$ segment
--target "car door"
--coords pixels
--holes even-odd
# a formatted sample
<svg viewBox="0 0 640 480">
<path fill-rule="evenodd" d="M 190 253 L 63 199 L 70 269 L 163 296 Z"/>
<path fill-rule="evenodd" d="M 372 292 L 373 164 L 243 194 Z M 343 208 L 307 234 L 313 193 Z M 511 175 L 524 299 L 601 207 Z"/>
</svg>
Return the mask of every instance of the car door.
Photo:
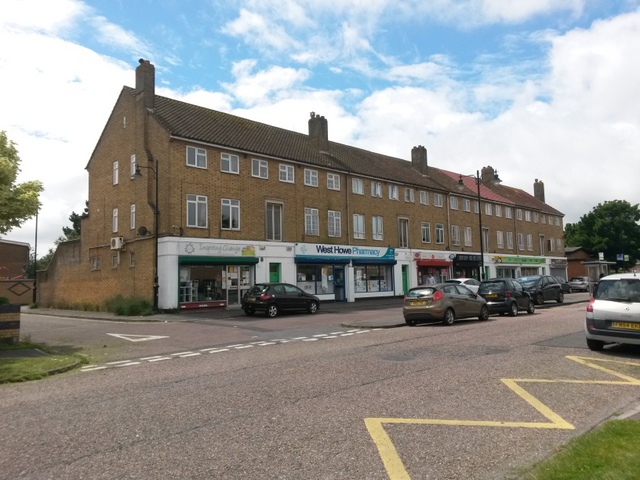
<svg viewBox="0 0 640 480">
<path fill-rule="evenodd" d="M 302 290 L 295 286 L 286 284 L 284 287 L 286 294 L 287 298 L 287 302 L 289 306 L 288 309 L 293 310 L 304 310 L 306 307 L 306 299 Z"/>
<path fill-rule="evenodd" d="M 475 316 L 479 314 L 479 305 L 475 298 L 475 294 L 468 288 L 461 284 L 457 284 L 456 288 L 458 292 L 460 304 L 463 305 L 464 311 L 464 316 L 467 317 Z M 459 318 L 461 315 L 458 315 Z"/>
<path fill-rule="evenodd" d="M 512 291 L 519 309 L 525 309 L 528 307 L 529 299 L 530 298 L 524 290 L 521 284 L 516 281 L 510 282 Z"/>
<path fill-rule="evenodd" d="M 558 291 L 561 287 L 552 277 L 548 276 L 544 276 L 542 277 L 544 296 L 545 300 L 553 300 L 557 299 L 558 295 Z"/>
</svg>

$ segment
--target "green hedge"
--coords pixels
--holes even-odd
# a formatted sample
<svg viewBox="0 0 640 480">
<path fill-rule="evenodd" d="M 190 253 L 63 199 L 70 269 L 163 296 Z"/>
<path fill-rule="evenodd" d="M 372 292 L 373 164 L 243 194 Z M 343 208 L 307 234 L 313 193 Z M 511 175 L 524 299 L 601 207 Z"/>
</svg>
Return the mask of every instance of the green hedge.
<svg viewBox="0 0 640 480">
<path fill-rule="evenodd" d="M 152 305 L 148 300 L 130 297 L 126 298 L 119 294 L 118 296 L 107 299 L 105 303 L 106 307 L 106 310 L 117 315 L 126 316 L 145 316 L 154 314 Z"/>
</svg>

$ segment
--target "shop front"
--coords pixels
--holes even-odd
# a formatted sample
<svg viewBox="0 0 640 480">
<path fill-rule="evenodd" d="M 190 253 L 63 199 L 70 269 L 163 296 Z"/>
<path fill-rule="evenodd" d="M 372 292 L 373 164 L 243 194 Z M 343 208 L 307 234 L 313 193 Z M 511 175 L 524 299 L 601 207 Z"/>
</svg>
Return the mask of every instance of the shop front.
<svg viewBox="0 0 640 480">
<path fill-rule="evenodd" d="M 393 267 L 396 263 L 394 248 L 360 247 L 324 244 L 305 244 L 295 245 L 295 257 L 297 286 L 307 292 L 318 296 L 322 299 L 333 299 L 337 301 L 346 301 L 351 298 L 394 295 Z"/>
<path fill-rule="evenodd" d="M 450 271 L 453 264 L 450 258 L 446 257 L 442 254 L 432 254 L 425 257 L 423 254 L 417 253 L 415 255 L 417 269 L 418 285 L 424 285 L 430 282 L 427 280 L 433 277 L 435 283 L 443 282 L 450 278 Z"/>
<path fill-rule="evenodd" d="M 178 256 L 179 279 L 178 290 L 179 309 L 184 310 L 200 308 L 225 307 L 231 308 L 240 307 L 242 296 L 253 285 L 255 276 L 255 266 L 259 260 L 255 253 L 255 247 L 250 245 L 224 244 L 205 242 L 190 242 L 183 246 L 183 254 Z"/>
<path fill-rule="evenodd" d="M 513 256 L 495 256 L 490 259 L 494 262 L 496 270 L 496 276 L 502 278 L 516 278 L 527 275 L 532 275 L 545 274 L 546 259 L 539 257 Z"/>
<path fill-rule="evenodd" d="M 568 280 L 567 276 L 567 272 L 568 264 L 567 259 L 551 259 L 550 268 L 550 275 L 556 276 L 564 279 Z"/>
<path fill-rule="evenodd" d="M 453 272 L 454 278 L 473 278 L 481 281 L 480 273 L 482 266 L 481 261 L 482 257 L 480 255 L 458 254 L 452 254 Z"/>
</svg>

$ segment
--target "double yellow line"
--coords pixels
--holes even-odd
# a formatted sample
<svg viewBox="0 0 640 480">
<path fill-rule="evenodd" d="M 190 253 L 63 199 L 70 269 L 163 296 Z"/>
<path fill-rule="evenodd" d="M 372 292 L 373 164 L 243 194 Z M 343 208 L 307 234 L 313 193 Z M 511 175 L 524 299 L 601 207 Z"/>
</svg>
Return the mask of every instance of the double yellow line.
<svg viewBox="0 0 640 480">
<path fill-rule="evenodd" d="M 365 418 L 365 424 L 378 450 L 390 480 L 406 480 L 410 478 L 394 445 L 384 426 L 393 424 L 420 425 L 480 426 L 489 427 L 552 429 L 574 430 L 574 426 L 565 420 L 524 389 L 520 384 L 527 383 L 549 383 L 640 386 L 640 379 L 635 378 L 610 369 L 593 362 L 625 365 L 640 366 L 640 363 L 586 357 L 568 356 L 566 358 L 591 368 L 613 375 L 622 380 L 612 381 L 578 380 L 520 379 L 501 379 L 502 382 L 544 416 L 550 422 L 519 422 L 497 421 L 464 420 L 389 418 Z"/>
</svg>

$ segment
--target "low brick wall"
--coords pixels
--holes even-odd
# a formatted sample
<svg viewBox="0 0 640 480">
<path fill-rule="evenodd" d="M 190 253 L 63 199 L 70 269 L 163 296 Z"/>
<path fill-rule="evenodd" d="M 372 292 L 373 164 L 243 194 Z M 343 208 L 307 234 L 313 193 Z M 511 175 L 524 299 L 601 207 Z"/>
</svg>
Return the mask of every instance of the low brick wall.
<svg viewBox="0 0 640 480">
<path fill-rule="evenodd" d="M 20 305 L 16 304 L 0 304 L 0 342 L 11 343 L 18 343 L 20 338 Z"/>
<path fill-rule="evenodd" d="M 18 279 L 10 280 L 2 279 L 0 282 L 0 297 L 4 297 L 8 298 L 9 302 L 22 305 L 28 305 L 32 303 L 33 299 L 33 279 Z"/>
</svg>

